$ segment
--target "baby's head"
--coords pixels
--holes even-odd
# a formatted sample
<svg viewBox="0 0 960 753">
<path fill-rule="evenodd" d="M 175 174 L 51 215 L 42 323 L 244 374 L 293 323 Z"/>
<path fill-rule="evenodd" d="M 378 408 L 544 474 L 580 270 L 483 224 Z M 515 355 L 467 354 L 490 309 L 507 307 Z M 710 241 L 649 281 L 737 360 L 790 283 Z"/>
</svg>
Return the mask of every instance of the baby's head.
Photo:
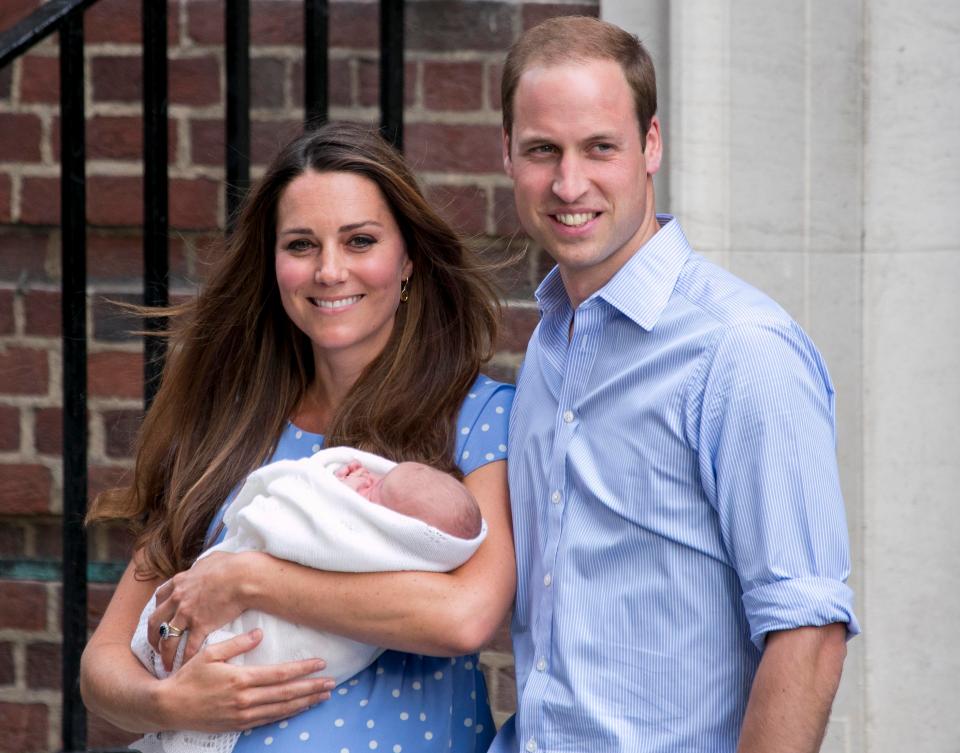
<svg viewBox="0 0 960 753">
<path fill-rule="evenodd" d="M 335 472 L 335 476 L 367 499 L 402 514 L 416 518 L 450 535 L 464 539 L 472 539 L 479 535 L 482 525 L 482 519 L 476 500 L 463 484 L 446 474 L 422 463 L 410 462 L 399 463 L 385 475 L 375 474 L 357 461 L 352 461 Z"/>
</svg>

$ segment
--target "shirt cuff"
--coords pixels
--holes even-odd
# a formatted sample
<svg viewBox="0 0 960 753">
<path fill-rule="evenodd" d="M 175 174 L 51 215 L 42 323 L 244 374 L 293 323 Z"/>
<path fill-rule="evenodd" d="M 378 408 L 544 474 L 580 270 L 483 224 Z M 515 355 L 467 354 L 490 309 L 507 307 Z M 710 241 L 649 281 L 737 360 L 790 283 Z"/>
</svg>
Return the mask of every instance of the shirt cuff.
<svg viewBox="0 0 960 753">
<path fill-rule="evenodd" d="M 860 633 L 860 627 L 852 610 L 853 592 L 844 582 L 822 577 L 802 577 L 782 580 L 759 586 L 743 594 L 743 601 L 749 624 L 752 642 L 762 651 L 764 647 L 766 634 L 771 631 L 786 630 L 810 626 L 822 626 L 834 623 L 846 623 L 848 639 Z"/>
</svg>

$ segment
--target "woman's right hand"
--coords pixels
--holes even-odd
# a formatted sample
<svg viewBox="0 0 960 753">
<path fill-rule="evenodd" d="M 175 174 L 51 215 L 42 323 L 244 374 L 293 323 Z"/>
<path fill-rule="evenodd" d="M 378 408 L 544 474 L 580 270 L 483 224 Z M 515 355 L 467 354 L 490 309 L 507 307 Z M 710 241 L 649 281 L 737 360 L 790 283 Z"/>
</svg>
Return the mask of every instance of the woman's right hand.
<svg viewBox="0 0 960 753">
<path fill-rule="evenodd" d="M 215 732 L 243 730 L 289 717 L 329 698 L 335 681 L 326 678 L 308 677 L 326 667 L 324 661 L 314 659 L 267 666 L 237 666 L 227 663 L 229 659 L 253 649 L 262 640 L 262 632 L 257 629 L 222 642 L 206 646 L 169 677 L 159 682 L 157 693 L 158 706 L 163 717 L 170 720 L 170 728 Z"/>
</svg>

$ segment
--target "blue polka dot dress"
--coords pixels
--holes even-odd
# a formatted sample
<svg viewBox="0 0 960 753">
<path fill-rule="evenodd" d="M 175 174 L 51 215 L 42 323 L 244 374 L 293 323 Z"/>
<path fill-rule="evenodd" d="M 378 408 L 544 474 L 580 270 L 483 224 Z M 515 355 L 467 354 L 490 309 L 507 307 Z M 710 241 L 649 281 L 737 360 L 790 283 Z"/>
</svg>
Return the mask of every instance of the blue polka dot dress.
<svg viewBox="0 0 960 753">
<path fill-rule="evenodd" d="M 495 733 L 488 702 L 485 683 L 475 655 L 452 658 L 431 657 L 386 650 L 376 662 L 333 690 L 331 699 L 285 721 L 259 727 L 240 735 L 233 753 L 368 753 L 373 750 L 382 753 L 481 753 L 487 750 Z M 462 406 L 457 421 L 457 463 L 465 475 L 490 462 L 506 459 L 507 427 L 514 387 L 479 376 Z M 324 437 L 301 430 L 290 423 L 282 435 L 271 461 L 306 457 L 322 447 Z"/>
</svg>

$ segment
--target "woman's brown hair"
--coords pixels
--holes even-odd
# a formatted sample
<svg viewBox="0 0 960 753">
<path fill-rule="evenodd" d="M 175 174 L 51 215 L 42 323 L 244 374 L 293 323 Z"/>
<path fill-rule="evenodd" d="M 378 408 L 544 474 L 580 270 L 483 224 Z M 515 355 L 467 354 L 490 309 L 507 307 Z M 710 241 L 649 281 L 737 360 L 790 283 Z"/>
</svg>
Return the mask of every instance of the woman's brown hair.
<svg viewBox="0 0 960 753">
<path fill-rule="evenodd" d="M 169 576 L 188 567 L 202 549 L 205 534 L 217 509 L 244 477 L 270 457 L 285 425 L 303 399 L 315 376 L 311 341 L 286 317 L 275 281 L 274 261 L 277 206 L 285 187 L 306 171 L 355 173 L 373 181 L 381 190 L 399 225 L 413 269 L 407 301 L 400 304 L 391 336 L 383 351 L 363 371 L 332 418 L 326 434 L 327 446 L 350 445 L 397 460 L 415 460 L 457 474 L 453 460 L 456 414 L 482 364 L 492 355 L 500 314 L 495 292 L 482 267 L 447 224 L 430 208 L 403 158 L 374 132 L 359 126 L 330 124 L 307 132 L 284 147 L 247 197 L 206 285 L 194 301 L 150 314 L 170 317 L 172 346 L 159 388 L 138 435 L 133 484 L 99 495 L 88 514 L 87 522 L 122 517 L 132 524 L 140 552 L 138 577 Z"/>
</svg>

